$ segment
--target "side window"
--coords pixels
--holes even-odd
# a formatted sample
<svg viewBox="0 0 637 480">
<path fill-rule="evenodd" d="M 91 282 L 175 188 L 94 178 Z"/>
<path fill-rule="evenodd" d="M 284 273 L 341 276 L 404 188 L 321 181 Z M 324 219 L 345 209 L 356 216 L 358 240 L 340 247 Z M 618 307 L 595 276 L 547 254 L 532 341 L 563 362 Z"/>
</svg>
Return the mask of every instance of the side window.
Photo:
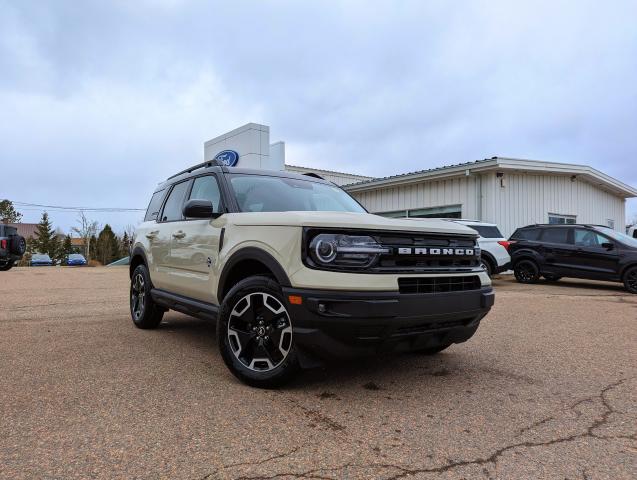
<svg viewBox="0 0 637 480">
<path fill-rule="evenodd" d="M 530 228 L 528 229 L 520 229 L 515 232 L 512 236 L 512 238 L 517 239 L 524 240 L 537 241 L 540 235 L 541 230 L 537 228 Z"/>
<path fill-rule="evenodd" d="M 221 213 L 221 196 L 219 186 L 215 177 L 209 175 L 207 176 L 198 177 L 194 180 L 192 189 L 190 194 L 189 199 L 210 200 L 212 203 L 214 213 Z"/>
<path fill-rule="evenodd" d="M 591 247 L 601 247 L 602 244 L 610 242 L 610 240 L 594 231 L 585 229 L 575 229 L 574 234 L 574 241 L 576 246 Z"/>
<path fill-rule="evenodd" d="M 165 204 L 162 214 L 161 222 L 181 220 L 182 218 L 182 207 L 185 194 L 190 181 L 185 181 L 175 185 L 172 189 Z"/>
<path fill-rule="evenodd" d="M 568 228 L 544 228 L 541 238 L 542 242 L 560 244 L 568 244 Z"/>
<path fill-rule="evenodd" d="M 157 220 L 157 219 L 163 198 L 164 198 L 165 190 L 161 190 L 153 194 L 146 212 L 145 216 L 144 221 L 148 221 Z"/>
</svg>

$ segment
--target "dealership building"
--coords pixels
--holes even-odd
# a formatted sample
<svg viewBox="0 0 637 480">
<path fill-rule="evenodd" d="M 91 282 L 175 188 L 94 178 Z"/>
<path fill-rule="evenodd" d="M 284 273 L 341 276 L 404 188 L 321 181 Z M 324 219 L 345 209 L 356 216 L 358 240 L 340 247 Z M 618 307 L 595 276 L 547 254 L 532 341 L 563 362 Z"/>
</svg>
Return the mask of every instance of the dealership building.
<svg viewBox="0 0 637 480">
<path fill-rule="evenodd" d="M 507 238 L 517 227 L 537 223 L 584 223 L 605 225 L 623 232 L 626 224 L 626 198 L 637 197 L 636 189 L 589 166 L 532 160 L 498 157 L 378 178 L 286 164 L 284 142 L 270 143 L 268 126 L 251 123 L 204 143 L 204 160 L 218 159 L 238 167 L 271 169 L 318 175 L 343 187 L 372 213 L 390 217 L 435 218 L 440 217 L 473 219 L 497 224 Z"/>
</svg>

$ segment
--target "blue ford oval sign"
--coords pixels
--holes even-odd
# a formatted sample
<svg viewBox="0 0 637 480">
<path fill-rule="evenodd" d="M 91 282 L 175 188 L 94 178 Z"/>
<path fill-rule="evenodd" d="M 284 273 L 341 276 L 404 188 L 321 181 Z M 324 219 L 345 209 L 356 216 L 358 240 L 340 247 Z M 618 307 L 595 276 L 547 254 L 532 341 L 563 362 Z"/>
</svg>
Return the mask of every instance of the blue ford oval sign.
<svg viewBox="0 0 637 480">
<path fill-rule="evenodd" d="M 229 167 L 233 167 L 237 165 L 239 159 L 239 155 L 236 151 L 232 150 L 225 150 L 218 153 L 213 159 L 221 162 L 225 165 Z"/>
</svg>

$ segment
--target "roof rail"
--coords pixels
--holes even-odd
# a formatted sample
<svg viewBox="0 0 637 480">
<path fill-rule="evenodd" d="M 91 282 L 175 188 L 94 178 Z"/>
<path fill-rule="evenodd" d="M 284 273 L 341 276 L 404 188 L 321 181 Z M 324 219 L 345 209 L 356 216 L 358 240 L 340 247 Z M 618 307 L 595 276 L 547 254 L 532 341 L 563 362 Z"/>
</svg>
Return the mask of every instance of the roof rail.
<svg viewBox="0 0 637 480">
<path fill-rule="evenodd" d="M 306 173 L 302 173 L 302 175 L 311 177 L 316 178 L 323 180 L 325 180 L 325 178 L 316 173 L 312 172 L 304 172 Z"/>
<path fill-rule="evenodd" d="M 214 159 L 190 167 L 175 174 L 166 179 L 169 180 L 176 177 L 186 173 L 190 173 L 195 170 L 202 168 L 205 168 L 213 166 L 221 166 L 221 167 L 225 166 L 223 163 L 215 159 Z"/>
</svg>

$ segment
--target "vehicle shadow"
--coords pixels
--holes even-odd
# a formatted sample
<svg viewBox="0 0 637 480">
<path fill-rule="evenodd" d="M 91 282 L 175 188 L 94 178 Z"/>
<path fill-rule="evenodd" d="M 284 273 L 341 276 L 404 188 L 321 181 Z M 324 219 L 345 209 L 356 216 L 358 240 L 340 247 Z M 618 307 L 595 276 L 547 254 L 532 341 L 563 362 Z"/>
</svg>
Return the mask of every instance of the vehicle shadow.
<svg viewBox="0 0 637 480">
<path fill-rule="evenodd" d="M 397 382 L 397 372 L 407 377 L 422 377 L 429 376 L 433 379 L 461 374 L 464 368 L 465 362 L 464 356 L 453 345 L 450 350 L 431 356 L 424 355 L 413 352 L 390 352 L 367 356 L 342 359 L 334 359 L 320 362 L 315 367 L 301 370 L 291 382 L 278 390 L 290 392 L 318 386 L 341 384 L 369 390 L 382 390 Z M 160 335 L 170 337 L 171 341 L 183 348 L 195 348 L 213 353 L 206 361 L 211 361 L 225 370 L 217 345 L 216 322 L 194 318 L 177 312 L 168 312 L 160 326 L 155 332 Z M 227 379 L 234 379 L 230 372 Z"/>
</svg>

